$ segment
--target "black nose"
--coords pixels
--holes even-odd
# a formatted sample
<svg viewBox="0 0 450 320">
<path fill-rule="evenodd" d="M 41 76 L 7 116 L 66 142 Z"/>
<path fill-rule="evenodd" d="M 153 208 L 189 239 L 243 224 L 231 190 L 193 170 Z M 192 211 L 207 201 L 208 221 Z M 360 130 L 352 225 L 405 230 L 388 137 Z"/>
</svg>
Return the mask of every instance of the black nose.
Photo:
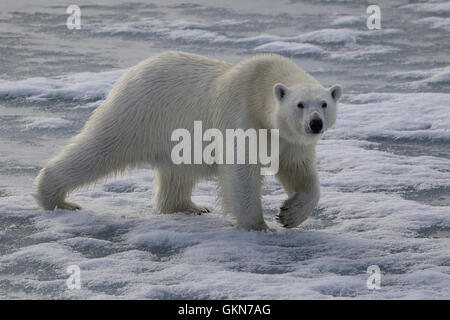
<svg viewBox="0 0 450 320">
<path fill-rule="evenodd" d="M 313 133 L 318 134 L 316 133 L 320 133 L 323 127 L 323 123 L 321 119 L 314 119 L 310 121 L 310 128 L 312 132 Z"/>
</svg>

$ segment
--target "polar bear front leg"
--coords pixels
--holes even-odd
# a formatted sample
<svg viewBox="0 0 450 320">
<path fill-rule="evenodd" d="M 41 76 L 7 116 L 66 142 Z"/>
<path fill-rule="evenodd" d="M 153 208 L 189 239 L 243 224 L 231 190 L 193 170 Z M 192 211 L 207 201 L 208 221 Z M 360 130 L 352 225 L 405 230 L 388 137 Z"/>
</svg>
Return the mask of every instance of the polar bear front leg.
<svg viewBox="0 0 450 320">
<path fill-rule="evenodd" d="M 263 212 L 261 200 L 261 192 L 262 178 L 259 166 L 253 165 L 246 165 L 236 164 L 234 165 L 222 165 L 219 169 L 219 192 L 222 202 L 224 212 L 232 215 L 236 220 L 237 228 L 248 230 L 268 230 L 269 228 L 265 222 L 263 216 Z"/>
<path fill-rule="evenodd" d="M 297 226 L 306 220 L 312 213 L 319 201 L 320 197 L 320 188 L 317 173 L 314 165 L 310 165 L 306 162 L 301 165 L 286 167 L 281 166 L 276 177 L 280 181 L 289 197 L 282 204 L 279 212 L 276 216 L 276 220 L 285 228 L 292 228 Z"/>
</svg>

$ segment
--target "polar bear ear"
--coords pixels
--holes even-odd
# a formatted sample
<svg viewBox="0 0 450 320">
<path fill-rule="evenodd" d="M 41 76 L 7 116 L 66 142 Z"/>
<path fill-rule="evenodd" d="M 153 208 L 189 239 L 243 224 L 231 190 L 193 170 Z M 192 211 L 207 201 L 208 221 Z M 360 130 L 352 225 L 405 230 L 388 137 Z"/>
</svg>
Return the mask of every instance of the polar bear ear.
<svg viewBox="0 0 450 320">
<path fill-rule="evenodd" d="M 288 92 L 288 88 L 284 85 L 280 83 L 278 83 L 274 85 L 274 94 L 278 101 L 282 101 Z"/>
<path fill-rule="evenodd" d="M 343 89 L 342 88 L 340 85 L 333 85 L 329 90 L 330 93 L 334 101 L 338 101 L 342 94 Z"/>
</svg>

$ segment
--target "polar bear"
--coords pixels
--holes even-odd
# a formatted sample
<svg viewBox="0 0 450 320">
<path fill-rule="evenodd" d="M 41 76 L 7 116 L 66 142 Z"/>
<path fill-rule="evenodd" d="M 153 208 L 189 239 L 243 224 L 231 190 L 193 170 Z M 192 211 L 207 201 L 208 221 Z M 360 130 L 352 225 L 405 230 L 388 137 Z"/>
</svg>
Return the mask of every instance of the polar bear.
<svg viewBox="0 0 450 320">
<path fill-rule="evenodd" d="M 315 146 L 321 134 L 333 125 L 336 119 L 338 101 L 343 90 L 338 84 L 327 89 L 289 59 L 275 54 L 265 54 L 253 56 L 238 63 L 231 63 L 184 52 L 170 51 L 148 58 L 125 73 L 112 89 L 106 99 L 93 113 L 80 133 L 54 158 L 41 170 L 34 183 L 34 197 L 43 209 L 50 210 L 57 208 L 76 210 L 81 207 L 65 200 L 67 193 L 130 167 L 136 167 L 143 163 L 150 163 L 156 172 L 154 195 L 156 211 L 160 213 L 188 212 L 193 213 L 209 212 L 208 208 L 192 203 L 191 194 L 196 182 L 216 175 L 218 182 L 218 190 L 224 212 L 232 215 L 238 228 L 249 230 L 266 230 L 261 199 L 262 178 L 258 165 L 235 164 L 189 164 L 175 165 L 171 159 L 171 134 L 175 129 L 186 128 L 192 131 L 193 122 L 201 120 L 204 127 L 221 129 L 234 128 L 279 129 L 279 169 L 275 176 L 284 188 L 288 197 L 281 206 L 276 218 L 281 225 L 287 228 L 295 227 L 309 217 L 319 200 L 320 191 L 315 162 Z"/>
</svg>

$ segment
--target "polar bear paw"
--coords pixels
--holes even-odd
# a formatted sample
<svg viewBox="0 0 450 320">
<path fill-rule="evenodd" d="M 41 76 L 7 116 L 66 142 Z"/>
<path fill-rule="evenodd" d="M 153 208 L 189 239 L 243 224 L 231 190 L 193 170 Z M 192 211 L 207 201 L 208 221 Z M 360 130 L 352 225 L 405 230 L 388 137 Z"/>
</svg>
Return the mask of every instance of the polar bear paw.
<svg viewBox="0 0 450 320">
<path fill-rule="evenodd" d="M 239 229 L 249 231 L 254 231 L 271 232 L 275 232 L 276 230 L 272 228 L 271 228 L 263 221 L 257 222 L 259 223 L 255 223 L 247 224 L 249 223 L 244 223 L 241 221 L 242 222 L 237 222 L 236 227 Z"/>
<path fill-rule="evenodd" d="M 203 206 L 197 205 L 194 203 L 192 203 L 185 209 L 182 211 L 187 213 L 200 215 L 211 212 L 212 211 L 208 208 Z"/>
<path fill-rule="evenodd" d="M 60 203 L 56 206 L 56 207 L 60 209 L 69 210 L 80 210 L 81 208 L 81 206 L 75 203 L 64 201 Z"/>
<path fill-rule="evenodd" d="M 306 193 L 301 192 L 297 192 L 290 197 L 286 200 L 284 202 L 276 216 L 276 220 L 285 228 L 292 228 L 297 226 L 306 220 L 312 213 L 317 202 Z"/>
</svg>

